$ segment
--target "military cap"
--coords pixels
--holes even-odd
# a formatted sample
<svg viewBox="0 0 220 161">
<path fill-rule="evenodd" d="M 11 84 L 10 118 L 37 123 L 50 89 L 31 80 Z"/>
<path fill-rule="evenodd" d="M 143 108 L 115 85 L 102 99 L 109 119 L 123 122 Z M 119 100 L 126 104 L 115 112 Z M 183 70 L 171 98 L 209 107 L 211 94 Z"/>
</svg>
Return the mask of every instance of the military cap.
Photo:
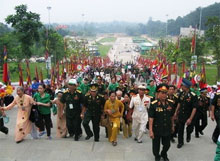
<svg viewBox="0 0 220 161">
<path fill-rule="evenodd" d="M 68 82 L 69 85 L 77 85 L 77 80 L 75 79 L 70 79 Z"/>
<path fill-rule="evenodd" d="M 204 88 L 200 89 L 200 91 L 201 93 L 206 92 L 207 92 L 207 88 Z"/>
<path fill-rule="evenodd" d="M 190 81 L 185 78 L 183 78 L 182 81 L 182 85 L 187 86 L 185 87 L 190 88 L 191 85 L 192 87 L 192 85 L 191 81 Z"/>
<path fill-rule="evenodd" d="M 98 90 L 98 85 L 96 84 L 91 84 L 90 87 L 90 91 L 95 92 Z"/>
<path fill-rule="evenodd" d="M 156 89 L 157 92 L 166 91 L 168 91 L 169 86 L 167 84 L 161 83 L 163 84 L 159 84 Z"/>
</svg>

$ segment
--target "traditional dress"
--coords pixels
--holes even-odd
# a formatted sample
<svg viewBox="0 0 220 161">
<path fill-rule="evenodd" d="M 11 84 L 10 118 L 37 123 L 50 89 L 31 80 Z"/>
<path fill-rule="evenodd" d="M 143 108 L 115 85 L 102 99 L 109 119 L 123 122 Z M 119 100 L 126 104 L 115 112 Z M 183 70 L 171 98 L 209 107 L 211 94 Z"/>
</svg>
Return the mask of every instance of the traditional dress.
<svg viewBox="0 0 220 161">
<path fill-rule="evenodd" d="M 29 119 L 30 114 L 33 101 L 32 97 L 29 96 L 25 94 L 20 98 L 19 96 L 16 96 L 14 100 L 11 104 L 6 107 L 5 106 L 5 110 L 9 110 L 13 108 L 16 104 L 18 109 L 17 118 L 15 132 L 15 140 L 16 142 L 21 141 L 31 132 L 32 127 L 32 123 Z"/>
<path fill-rule="evenodd" d="M 59 103 L 56 103 L 58 108 L 57 111 L 57 124 L 56 137 L 58 138 L 62 138 L 66 137 L 67 133 L 66 120 L 66 116 L 63 110 L 60 106 Z M 59 100 L 57 99 L 54 101 L 56 102 Z"/>
<path fill-rule="evenodd" d="M 108 132 L 109 142 L 115 142 L 117 141 L 117 137 L 118 131 L 120 127 L 120 119 L 123 115 L 124 109 L 124 105 L 121 101 L 117 100 L 116 99 L 113 103 L 109 100 L 107 100 L 104 107 L 104 111 L 108 110 L 109 109 L 113 111 L 113 114 L 109 116 L 110 124 L 110 126 L 108 128 Z"/>
</svg>

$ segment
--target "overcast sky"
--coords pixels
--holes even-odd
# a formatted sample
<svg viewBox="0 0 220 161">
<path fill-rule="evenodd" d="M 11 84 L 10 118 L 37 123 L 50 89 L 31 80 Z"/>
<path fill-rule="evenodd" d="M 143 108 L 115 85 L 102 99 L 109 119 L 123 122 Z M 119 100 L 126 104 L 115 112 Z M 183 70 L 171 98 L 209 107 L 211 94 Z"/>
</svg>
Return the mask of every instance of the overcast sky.
<svg viewBox="0 0 220 161">
<path fill-rule="evenodd" d="M 7 16 L 14 13 L 14 8 L 16 5 L 25 4 L 28 6 L 28 10 L 35 12 L 40 14 L 42 23 L 48 23 L 48 12 L 47 7 L 48 5 L 52 7 L 50 12 L 51 22 L 54 23 L 66 23 L 86 21 L 87 22 L 107 22 L 116 20 L 118 21 L 141 22 L 146 23 L 149 17 L 151 17 L 155 20 L 159 20 L 166 21 L 166 19 L 175 18 L 179 16 L 183 16 L 189 13 L 199 7 L 205 7 L 216 2 L 220 2 L 220 0 L 0 0 L 0 22 L 4 22 L 4 20 Z M 81 15 L 84 14 L 84 16 Z"/>
</svg>

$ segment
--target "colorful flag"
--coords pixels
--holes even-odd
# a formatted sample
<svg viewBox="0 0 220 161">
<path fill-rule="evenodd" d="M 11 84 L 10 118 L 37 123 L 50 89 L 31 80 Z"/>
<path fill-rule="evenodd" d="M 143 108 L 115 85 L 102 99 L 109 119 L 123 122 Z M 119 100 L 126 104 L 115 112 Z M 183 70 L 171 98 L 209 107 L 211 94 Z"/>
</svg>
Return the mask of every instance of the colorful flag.
<svg viewBox="0 0 220 161">
<path fill-rule="evenodd" d="M 23 76 L 21 64 L 19 62 L 18 66 L 19 74 L 19 86 L 24 86 L 23 80 Z"/>
<path fill-rule="evenodd" d="M 43 73 L 41 68 L 40 73 L 40 82 L 43 84 L 44 83 L 43 78 Z"/>
<path fill-rule="evenodd" d="M 29 62 L 26 58 L 26 63 L 27 69 L 26 67 L 27 77 L 27 85 L 31 85 L 32 81 L 31 83 L 30 69 L 29 64 Z"/>
<path fill-rule="evenodd" d="M 59 60 L 57 63 L 56 75 L 57 79 L 57 86 L 59 83 L 60 74 L 59 71 L 60 73 L 59 68 Z"/>
<path fill-rule="evenodd" d="M 39 76 L 37 66 L 35 66 L 35 73 L 36 81 L 39 82 Z"/>
<path fill-rule="evenodd" d="M 4 57 L 3 71 L 3 81 L 6 85 L 8 82 L 8 70 L 7 57 L 7 50 L 5 45 L 4 47 L 4 53 L 3 51 Z"/>
</svg>

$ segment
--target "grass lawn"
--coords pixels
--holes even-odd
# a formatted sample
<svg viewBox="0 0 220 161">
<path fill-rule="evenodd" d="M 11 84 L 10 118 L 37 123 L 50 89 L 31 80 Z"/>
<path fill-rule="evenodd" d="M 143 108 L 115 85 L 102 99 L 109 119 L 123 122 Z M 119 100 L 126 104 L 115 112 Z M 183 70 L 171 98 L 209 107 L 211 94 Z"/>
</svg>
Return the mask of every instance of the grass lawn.
<svg viewBox="0 0 220 161">
<path fill-rule="evenodd" d="M 35 78 L 35 69 L 36 65 L 38 69 L 38 74 L 40 78 L 40 71 L 42 70 L 44 80 L 46 78 L 47 72 L 45 63 L 31 63 L 29 64 L 30 68 L 30 72 L 31 78 L 32 80 L 34 76 Z M 10 73 L 10 78 L 12 82 L 18 82 L 19 80 L 19 76 L 18 67 L 17 63 L 11 62 L 8 64 Z M 22 69 L 23 79 L 25 82 L 27 77 L 26 67 L 26 63 L 22 63 L 21 65 Z M 2 75 L 1 76 L 2 78 Z"/>
<path fill-rule="evenodd" d="M 100 56 L 104 57 L 108 55 L 107 54 L 112 47 L 111 45 L 98 45 L 98 49 L 100 54 Z"/>
<path fill-rule="evenodd" d="M 206 65 L 206 77 L 208 84 L 212 85 L 215 84 L 216 84 L 217 78 L 217 66 L 215 65 Z"/>
<path fill-rule="evenodd" d="M 114 37 L 107 37 L 102 39 L 98 42 L 100 43 L 111 42 L 115 42 L 116 40 L 116 38 Z"/>
</svg>

